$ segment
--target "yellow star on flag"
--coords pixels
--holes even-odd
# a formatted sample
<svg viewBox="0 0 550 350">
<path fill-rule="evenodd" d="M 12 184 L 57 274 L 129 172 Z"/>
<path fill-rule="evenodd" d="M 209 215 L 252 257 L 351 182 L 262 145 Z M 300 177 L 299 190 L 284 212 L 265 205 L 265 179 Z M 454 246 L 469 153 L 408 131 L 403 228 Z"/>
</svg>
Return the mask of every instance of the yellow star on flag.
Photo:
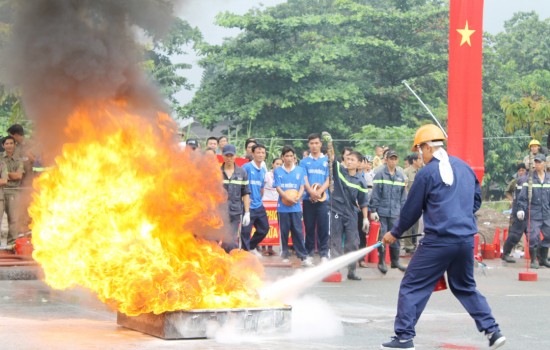
<svg viewBox="0 0 550 350">
<path fill-rule="evenodd" d="M 457 30 L 462 37 L 460 45 L 461 46 L 465 43 L 467 43 L 470 47 L 471 45 L 470 36 L 477 30 L 470 30 L 468 26 L 468 21 L 466 21 L 465 28 L 463 29 L 457 29 Z"/>
</svg>

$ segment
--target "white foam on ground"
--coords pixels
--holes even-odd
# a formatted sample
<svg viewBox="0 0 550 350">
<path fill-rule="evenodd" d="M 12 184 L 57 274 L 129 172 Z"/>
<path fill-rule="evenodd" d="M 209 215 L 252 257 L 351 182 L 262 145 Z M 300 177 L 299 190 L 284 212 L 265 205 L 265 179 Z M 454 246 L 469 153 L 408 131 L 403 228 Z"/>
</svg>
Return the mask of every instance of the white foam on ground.
<svg viewBox="0 0 550 350">
<path fill-rule="evenodd" d="M 334 337 L 343 335 L 344 329 L 340 318 L 326 301 L 314 296 L 306 296 L 296 300 L 292 305 L 292 326 L 290 338 L 295 339 L 314 339 Z"/>
</svg>

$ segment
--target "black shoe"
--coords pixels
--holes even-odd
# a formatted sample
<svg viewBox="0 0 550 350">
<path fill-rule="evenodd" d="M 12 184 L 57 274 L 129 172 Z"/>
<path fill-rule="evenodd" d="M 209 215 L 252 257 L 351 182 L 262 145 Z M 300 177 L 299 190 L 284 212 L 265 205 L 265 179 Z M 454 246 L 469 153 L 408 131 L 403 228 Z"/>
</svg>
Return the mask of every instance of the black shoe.
<svg viewBox="0 0 550 350">
<path fill-rule="evenodd" d="M 393 262 L 391 263 L 391 267 L 392 269 L 396 268 L 403 272 L 407 271 L 406 270 L 406 267 L 405 267 L 398 262 Z"/>
<path fill-rule="evenodd" d="M 381 349 L 401 349 L 412 350 L 416 349 L 414 347 L 413 340 L 411 339 L 405 341 L 401 340 L 394 336 L 390 342 L 385 343 L 381 344 L 380 350 Z"/>
<path fill-rule="evenodd" d="M 497 331 L 486 335 L 488 336 L 489 342 L 489 348 L 492 349 L 496 349 L 505 344 L 506 338 L 498 331 Z"/>
<path fill-rule="evenodd" d="M 380 263 L 377 265 L 380 272 L 384 274 L 386 274 L 388 270 L 386 265 L 384 261 L 383 263 Z"/>
<path fill-rule="evenodd" d="M 352 280 L 357 281 L 361 280 L 361 277 L 360 277 L 355 274 L 348 274 L 347 277 L 348 280 Z"/>
<path fill-rule="evenodd" d="M 511 256 L 507 254 L 503 254 L 501 257 L 502 260 L 509 263 L 516 263 L 516 260 Z"/>
</svg>

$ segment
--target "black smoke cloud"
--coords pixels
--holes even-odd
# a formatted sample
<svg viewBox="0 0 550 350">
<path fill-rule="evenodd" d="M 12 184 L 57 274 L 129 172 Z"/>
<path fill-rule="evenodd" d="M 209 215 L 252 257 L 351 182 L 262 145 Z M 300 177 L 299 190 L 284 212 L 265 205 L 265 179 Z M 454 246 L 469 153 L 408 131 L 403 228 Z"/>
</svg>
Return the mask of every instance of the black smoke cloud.
<svg viewBox="0 0 550 350">
<path fill-rule="evenodd" d="M 147 0 L 34 0 L 30 1 L 13 1 L 15 13 L 10 40 L 2 49 L 0 61 L 2 83 L 10 88 L 16 89 L 21 95 L 25 112 L 34 122 L 35 135 L 47 149 L 55 154 L 63 142 L 63 128 L 68 117 L 76 106 L 84 102 L 91 103 L 95 101 L 124 99 L 133 108 L 141 110 L 167 110 L 165 105 L 148 79 L 140 69 L 140 49 L 136 41 L 137 33 L 157 39 L 169 31 L 175 1 Z"/>
</svg>

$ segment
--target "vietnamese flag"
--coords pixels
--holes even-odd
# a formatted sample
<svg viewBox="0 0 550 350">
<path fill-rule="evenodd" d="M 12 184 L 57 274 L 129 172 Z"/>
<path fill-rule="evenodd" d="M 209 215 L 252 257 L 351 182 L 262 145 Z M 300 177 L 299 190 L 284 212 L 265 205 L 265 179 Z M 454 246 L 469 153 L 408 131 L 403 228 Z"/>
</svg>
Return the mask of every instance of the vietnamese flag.
<svg viewBox="0 0 550 350">
<path fill-rule="evenodd" d="M 462 159 L 470 165 L 481 183 L 484 173 L 483 132 L 482 123 L 482 40 L 483 0 L 450 0 L 449 60 L 448 93 L 448 149 L 449 153 Z"/>
</svg>

